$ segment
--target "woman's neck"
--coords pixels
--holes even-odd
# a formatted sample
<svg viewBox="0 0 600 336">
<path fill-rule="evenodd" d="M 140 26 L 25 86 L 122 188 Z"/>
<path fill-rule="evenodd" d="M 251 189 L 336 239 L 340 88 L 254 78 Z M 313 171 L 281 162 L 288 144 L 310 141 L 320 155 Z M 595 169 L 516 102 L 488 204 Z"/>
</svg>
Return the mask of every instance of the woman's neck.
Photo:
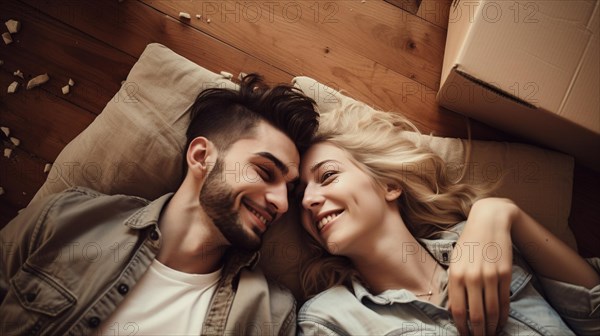
<svg viewBox="0 0 600 336">
<path fill-rule="evenodd" d="M 408 230 L 399 214 L 396 218 L 382 225 L 380 230 L 365 238 L 360 247 L 353 250 L 357 252 L 347 256 L 352 260 L 364 281 L 368 284 L 372 293 L 380 293 L 389 289 L 406 289 L 416 294 L 427 293 L 432 289 L 432 280 L 437 268 L 437 262 L 429 253 L 414 237 Z"/>
</svg>

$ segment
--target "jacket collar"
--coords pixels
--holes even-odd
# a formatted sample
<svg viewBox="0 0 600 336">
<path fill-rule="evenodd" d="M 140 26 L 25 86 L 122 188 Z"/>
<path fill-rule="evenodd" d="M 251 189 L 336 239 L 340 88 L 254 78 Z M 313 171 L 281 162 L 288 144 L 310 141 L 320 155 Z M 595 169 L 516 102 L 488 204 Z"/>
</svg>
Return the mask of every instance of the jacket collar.
<svg viewBox="0 0 600 336">
<path fill-rule="evenodd" d="M 135 229 L 142 229 L 152 225 L 157 225 L 161 213 L 163 209 L 175 193 L 168 193 L 149 203 L 149 204 L 132 214 L 129 218 L 125 220 L 124 224 L 129 227 Z"/>
<path fill-rule="evenodd" d="M 158 233 L 158 222 L 161 212 L 175 193 L 168 193 L 151 202 L 131 215 L 124 223 L 127 226 L 133 229 L 143 229 L 154 225 Z M 225 262 L 223 274 L 228 274 L 237 275 L 242 269 L 247 267 L 253 269 L 258 262 L 260 256 L 258 252 L 248 252 L 234 248 L 230 248 L 227 252 L 224 258 Z"/>
<path fill-rule="evenodd" d="M 451 262 L 451 253 L 463 229 L 466 222 L 463 221 L 455 225 L 446 231 L 441 231 L 434 239 L 426 239 L 420 238 L 419 241 L 429 252 L 437 262 L 446 267 L 449 267 Z M 387 290 L 377 295 L 372 294 L 358 279 L 352 281 L 352 286 L 355 296 L 361 301 L 366 298 L 376 304 L 383 305 L 394 303 L 407 303 L 417 300 L 417 297 L 409 291 L 404 289 L 392 290 Z"/>
</svg>

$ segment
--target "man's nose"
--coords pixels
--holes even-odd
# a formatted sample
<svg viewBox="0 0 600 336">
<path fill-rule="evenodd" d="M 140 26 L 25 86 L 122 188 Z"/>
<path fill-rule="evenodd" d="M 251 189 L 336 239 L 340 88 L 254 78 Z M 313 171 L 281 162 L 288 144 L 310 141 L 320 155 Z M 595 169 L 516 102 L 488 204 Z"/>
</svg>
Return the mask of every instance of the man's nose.
<svg viewBox="0 0 600 336">
<path fill-rule="evenodd" d="M 269 188 L 266 195 L 266 199 L 270 209 L 275 211 L 279 215 L 284 214 L 288 209 L 288 196 L 287 187 L 285 183 L 281 183 L 283 184 L 278 184 Z"/>
</svg>

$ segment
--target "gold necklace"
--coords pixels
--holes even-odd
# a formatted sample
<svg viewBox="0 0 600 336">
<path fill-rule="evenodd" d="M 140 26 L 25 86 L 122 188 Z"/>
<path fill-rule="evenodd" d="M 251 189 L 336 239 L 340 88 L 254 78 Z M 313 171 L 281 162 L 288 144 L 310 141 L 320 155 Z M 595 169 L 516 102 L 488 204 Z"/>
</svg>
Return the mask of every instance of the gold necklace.
<svg viewBox="0 0 600 336">
<path fill-rule="evenodd" d="M 426 293 L 419 294 L 415 294 L 416 297 L 423 297 L 427 296 L 428 298 L 428 300 L 430 300 L 433 293 L 432 288 L 433 290 L 433 279 L 437 269 L 438 265 L 438 263 L 434 261 L 435 263 L 434 267 L 430 281 L 429 287 L 429 291 Z"/>
</svg>

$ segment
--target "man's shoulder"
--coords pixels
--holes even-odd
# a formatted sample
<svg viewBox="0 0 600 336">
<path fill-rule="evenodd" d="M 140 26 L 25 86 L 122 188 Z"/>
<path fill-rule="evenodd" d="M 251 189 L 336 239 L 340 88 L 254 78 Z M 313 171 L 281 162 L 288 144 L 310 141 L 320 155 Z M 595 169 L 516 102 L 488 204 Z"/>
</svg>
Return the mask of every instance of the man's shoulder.
<svg viewBox="0 0 600 336">
<path fill-rule="evenodd" d="M 54 207 L 67 208 L 76 207 L 81 208 L 81 204 L 87 204 L 92 208 L 107 206 L 116 203 L 123 203 L 127 207 L 143 207 L 151 202 L 140 197 L 120 194 L 114 195 L 105 194 L 89 188 L 78 186 L 74 187 L 71 187 L 61 192 L 49 195 L 44 199 L 40 200 L 38 206 L 42 204 L 49 207 Z M 30 204 L 30 206 L 36 206 L 36 204 Z"/>
<path fill-rule="evenodd" d="M 121 194 L 117 194 L 111 195 L 100 192 L 93 189 L 81 186 L 73 186 L 57 194 L 59 197 L 68 198 L 76 198 L 78 197 L 82 199 L 108 198 L 120 199 L 125 198 L 134 200 L 142 204 L 148 204 L 150 201 L 143 198 L 137 196 Z"/>
<path fill-rule="evenodd" d="M 47 229 L 69 226 L 74 223 L 81 223 L 85 222 L 89 225 L 77 224 L 77 226 L 83 227 L 91 225 L 99 218 L 105 218 L 109 214 L 116 219 L 125 216 L 129 216 L 132 212 L 147 206 L 150 202 L 140 197 L 124 195 L 109 195 L 87 188 L 78 186 L 69 188 L 61 192 L 49 195 L 44 198 L 29 204 L 19 216 L 38 218 L 35 222 L 44 223 L 43 227 Z"/>
</svg>

